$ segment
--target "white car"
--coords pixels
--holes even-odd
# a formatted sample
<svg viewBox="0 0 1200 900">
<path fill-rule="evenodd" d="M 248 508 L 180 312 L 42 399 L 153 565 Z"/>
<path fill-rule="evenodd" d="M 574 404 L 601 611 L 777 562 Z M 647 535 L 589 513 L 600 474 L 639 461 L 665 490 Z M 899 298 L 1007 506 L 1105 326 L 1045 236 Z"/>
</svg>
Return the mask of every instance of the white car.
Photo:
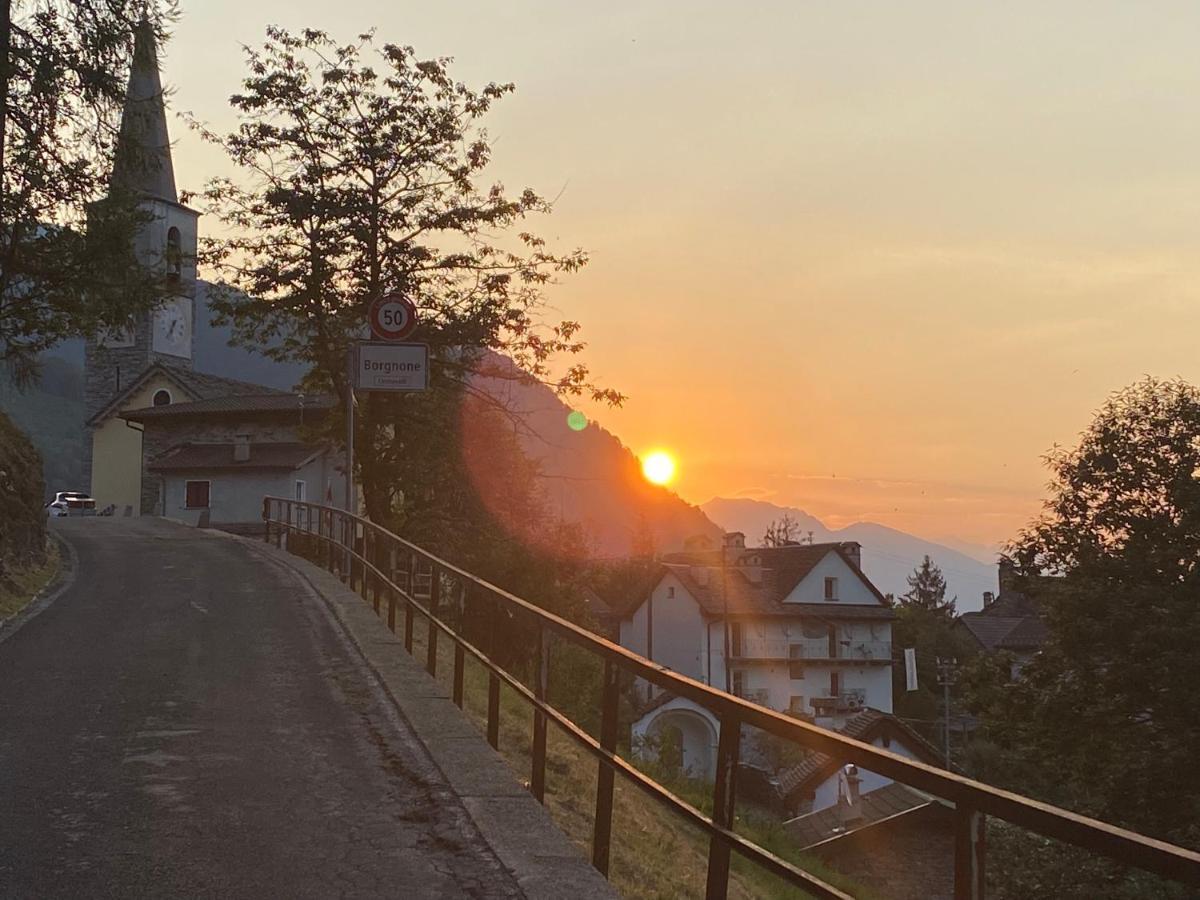
<svg viewBox="0 0 1200 900">
<path fill-rule="evenodd" d="M 56 493 L 54 499 L 46 504 L 47 513 L 51 517 L 96 515 L 95 500 L 85 493 L 72 491 L 61 491 Z"/>
</svg>

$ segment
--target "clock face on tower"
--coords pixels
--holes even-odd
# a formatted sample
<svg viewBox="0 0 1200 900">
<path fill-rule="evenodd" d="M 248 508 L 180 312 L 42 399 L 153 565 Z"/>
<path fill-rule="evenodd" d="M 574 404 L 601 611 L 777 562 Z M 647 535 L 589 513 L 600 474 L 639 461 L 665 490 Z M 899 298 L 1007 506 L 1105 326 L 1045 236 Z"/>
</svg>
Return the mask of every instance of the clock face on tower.
<svg viewBox="0 0 1200 900">
<path fill-rule="evenodd" d="M 167 299 L 154 315 L 154 321 L 152 349 L 157 352 L 190 359 L 192 352 L 192 302 L 190 298 L 182 297 Z"/>
</svg>

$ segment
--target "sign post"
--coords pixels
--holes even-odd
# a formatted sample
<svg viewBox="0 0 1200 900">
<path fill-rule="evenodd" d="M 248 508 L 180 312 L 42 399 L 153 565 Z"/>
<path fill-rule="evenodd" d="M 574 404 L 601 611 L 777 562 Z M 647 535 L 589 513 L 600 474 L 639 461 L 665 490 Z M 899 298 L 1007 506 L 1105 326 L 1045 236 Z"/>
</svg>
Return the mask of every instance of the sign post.
<svg viewBox="0 0 1200 900">
<path fill-rule="evenodd" d="M 368 313 L 368 325 L 377 342 L 359 341 L 351 345 L 347 354 L 345 469 L 346 510 L 352 515 L 357 515 L 357 500 L 354 484 L 354 440 L 356 391 L 417 392 L 427 390 L 429 381 L 428 348 L 424 343 L 402 343 L 417 327 L 417 309 L 411 301 L 399 294 L 385 294 L 372 301 Z"/>
</svg>

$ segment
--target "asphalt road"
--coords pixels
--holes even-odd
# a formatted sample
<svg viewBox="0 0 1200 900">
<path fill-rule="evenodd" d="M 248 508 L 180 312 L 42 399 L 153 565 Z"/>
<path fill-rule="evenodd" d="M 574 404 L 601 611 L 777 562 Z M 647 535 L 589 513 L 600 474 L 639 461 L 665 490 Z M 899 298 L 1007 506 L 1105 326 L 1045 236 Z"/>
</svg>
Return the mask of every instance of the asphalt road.
<svg viewBox="0 0 1200 900">
<path fill-rule="evenodd" d="M 258 559 L 239 543 L 152 519 L 61 520 L 53 524 L 78 552 L 77 579 L 55 602 L 0 643 L 0 897 L 514 897 L 519 889 L 484 843 L 422 749 L 380 693 L 321 604 L 294 577 Z"/>
</svg>

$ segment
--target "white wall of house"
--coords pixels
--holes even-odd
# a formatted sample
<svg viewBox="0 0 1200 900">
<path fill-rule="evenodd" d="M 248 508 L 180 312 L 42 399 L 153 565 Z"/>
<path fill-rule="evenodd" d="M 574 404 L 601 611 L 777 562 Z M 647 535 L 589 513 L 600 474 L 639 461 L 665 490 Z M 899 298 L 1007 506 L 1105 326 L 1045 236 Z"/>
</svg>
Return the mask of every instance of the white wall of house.
<svg viewBox="0 0 1200 900">
<path fill-rule="evenodd" d="M 700 680 L 705 679 L 704 640 L 704 618 L 697 603 L 676 576 L 667 573 L 653 589 L 650 602 L 643 602 L 629 619 L 623 620 L 621 624 L 620 641 L 623 646 L 683 675 Z M 653 624 L 652 656 L 648 652 L 647 635 L 652 620 Z"/>
<path fill-rule="evenodd" d="M 191 481 L 206 481 L 210 482 L 208 511 L 210 522 L 214 524 L 261 522 L 263 497 L 267 495 L 296 499 L 296 481 L 305 482 L 304 490 L 309 502 L 323 503 L 327 487 L 332 489 L 335 507 L 341 505 L 343 493 L 340 474 L 325 453 L 302 468 L 295 470 L 238 470 L 220 469 L 208 471 L 170 472 L 163 475 L 163 515 L 193 524 L 198 522 L 203 510 L 188 508 L 186 504 L 186 482 Z"/>
<path fill-rule="evenodd" d="M 815 789 L 811 811 L 815 812 L 835 805 L 838 799 L 837 788 L 838 777 L 836 772 Z M 859 767 L 860 782 L 860 795 L 893 783 L 893 779 Z M 891 740 L 890 745 L 885 747 L 882 738 L 875 738 L 873 745 L 914 761 L 922 761 L 914 751 L 899 740 Z"/>
<path fill-rule="evenodd" d="M 820 561 L 792 591 L 784 600 L 785 603 L 826 603 L 831 606 L 835 604 L 861 604 L 879 606 L 880 601 L 862 580 L 846 560 L 837 552 L 829 552 Z M 838 597 L 836 601 L 826 601 L 824 595 L 825 577 L 837 577 L 837 589 Z"/>
<path fill-rule="evenodd" d="M 715 716 L 703 707 L 685 698 L 676 697 L 634 722 L 631 729 L 634 754 L 643 757 L 650 756 L 666 728 L 678 728 L 683 754 L 683 768 L 688 776 L 712 781 L 714 777 L 719 733 L 719 723 Z"/>
</svg>

